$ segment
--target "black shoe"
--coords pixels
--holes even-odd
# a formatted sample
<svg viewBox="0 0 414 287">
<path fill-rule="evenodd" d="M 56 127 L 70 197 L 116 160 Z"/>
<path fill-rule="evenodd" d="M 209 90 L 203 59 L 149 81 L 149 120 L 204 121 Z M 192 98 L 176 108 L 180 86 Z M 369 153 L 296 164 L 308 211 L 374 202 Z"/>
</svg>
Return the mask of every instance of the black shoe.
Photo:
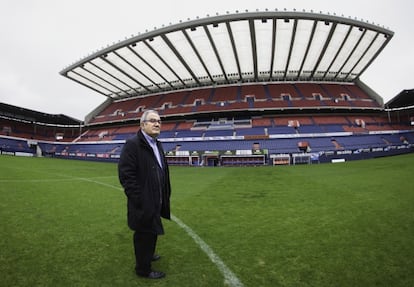
<svg viewBox="0 0 414 287">
<path fill-rule="evenodd" d="M 150 279 L 160 279 L 165 277 L 167 275 L 163 272 L 159 271 L 151 271 L 151 272 L 147 274 L 143 274 L 137 273 L 138 276 L 144 277 Z"/>
<path fill-rule="evenodd" d="M 152 261 L 158 261 L 160 258 L 161 260 L 161 256 L 157 254 L 154 254 L 152 258 Z"/>
</svg>

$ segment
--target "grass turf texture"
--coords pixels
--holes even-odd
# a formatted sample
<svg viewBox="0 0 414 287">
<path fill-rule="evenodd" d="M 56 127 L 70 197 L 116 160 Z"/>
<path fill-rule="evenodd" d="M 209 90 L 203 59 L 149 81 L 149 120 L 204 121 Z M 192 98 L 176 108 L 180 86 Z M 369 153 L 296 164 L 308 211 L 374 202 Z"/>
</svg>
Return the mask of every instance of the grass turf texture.
<svg viewBox="0 0 414 287">
<path fill-rule="evenodd" d="M 172 213 L 195 231 L 215 252 L 246 286 L 414 286 L 414 192 L 413 188 L 414 154 L 393 157 L 331 164 L 267 167 L 217 168 L 200 168 L 170 167 L 173 190 Z M 190 237 L 174 222 L 165 221 L 166 235 L 159 238 L 158 251 L 163 258 L 154 264 L 155 269 L 165 271 L 168 277 L 159 281 L 150 281 L 136 277 L 133 270 L 132 232 L 127 229 L 125 198 L 117 178 L 116 164 L 52 159 L 0 156 L 0 286 L 226 286 L 222 274 Z"/>
</svg>

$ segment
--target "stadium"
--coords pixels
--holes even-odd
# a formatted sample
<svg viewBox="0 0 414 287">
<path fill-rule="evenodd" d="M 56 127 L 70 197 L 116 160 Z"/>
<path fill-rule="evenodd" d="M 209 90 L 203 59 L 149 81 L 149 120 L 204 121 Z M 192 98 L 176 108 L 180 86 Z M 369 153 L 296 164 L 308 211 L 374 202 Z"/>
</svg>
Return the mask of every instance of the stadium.
<svg viewBox="0 0 414 287">
<path fill-rule="evenodd" d="M 180 23 L 144 33 L 110 46 L 87 57 L 61 71 L 61 75 L 103 95 L 106 100 L 81 121 L 63 116 L 47 115 L 2 105 L 2 135 L 31 139 L 27 144 L 15 139 L 2 137 L 2 152 L 18 152 L 22 145 L 28 153 L 60 157 L 70 157 L 82 159 L 117 159 L 124 141 L 136 132 L 140 116 L 145 109 L 156 109 L 162 117 L 163 125 L 162 139 L 171 165 L 201 165 L 205 166 L 293 164 L 369 158 L 410 152 L 413 140 L 411 107 L 412 90 L 404 90 L 387 104 L 374 90 L 363 83 L 359 78 L 393 37 L 393 32 L 378 26 L 352 19 L 329 15 L 301 12 L 276 12 L 267 11 L 219 15 Z"/>
<path fill-rule="evenodd" d="M 401 87 L 401 92 L 387 102 L 360 78 L 392 40 L 394 32 L 374 24 L 340 16 L 308 12 L 267 10 L 260 12 L 237 12 L 185 21 L 141 33 L 97 51 L 60 71 L 62 76 L 102 95 L 104 101 L 80 121 L 62 114 L 48 114 L 0 102 L 0 184 L 3 224 L 0 264 L 5 286 L 141 286 L 125 262 L 130 262 L 130 240 L 124 217 L 123 197 L 116 174 L 116 166 L 125 140 L 137 133 L 140 117 L 145 110 L 158 110 L 162 120 L 162 131 L 160 136 L 172 173 L 174 192 L 173 222 L 166 222 L 168 238 L 160 243 L 163 260 L 158 264 L 170 274 L 159 286 L 411 286 L 414 282 L 410 271 L 413 267 L 413 200 L 411 180 L 414 140 L 414 90 Z"/>
</svg>

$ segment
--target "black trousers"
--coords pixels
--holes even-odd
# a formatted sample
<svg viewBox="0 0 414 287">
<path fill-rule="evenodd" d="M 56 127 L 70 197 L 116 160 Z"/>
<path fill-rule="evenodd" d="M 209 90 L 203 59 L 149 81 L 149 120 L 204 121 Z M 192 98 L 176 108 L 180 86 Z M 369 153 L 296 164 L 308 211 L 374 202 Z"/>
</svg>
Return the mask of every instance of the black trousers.
<svg viewBox="0 0 414 287">
<path fill-rule="evenodd" d="M 146 232 L 141 232 L 135 231 L 133 238 L 135 255 L 136 263 L 135 269 L 137 274 L 144 275 L 148 275 L 151 271 L 151 264 L 153 256 L 155 252 L 156 244 L 158 235 L 154 233 Z"/>
</svg>

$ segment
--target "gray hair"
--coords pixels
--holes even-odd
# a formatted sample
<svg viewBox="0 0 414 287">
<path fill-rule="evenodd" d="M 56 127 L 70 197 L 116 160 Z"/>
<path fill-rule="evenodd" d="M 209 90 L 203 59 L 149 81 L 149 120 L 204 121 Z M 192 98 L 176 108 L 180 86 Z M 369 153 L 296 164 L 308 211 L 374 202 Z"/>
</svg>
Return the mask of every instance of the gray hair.
<svg viewBox="0 0 414 287">
<path fill-rule="evenodd" d="M 145 121 L 147 120 L 149 114 L 151 114 L 151 113 L 159 115 L 159 113 L 157 111 L 153 110 L 146 110 L 141 116 L 140 120 L 140 124 L 141 126 L 144 122 Z"/>
</svg>

